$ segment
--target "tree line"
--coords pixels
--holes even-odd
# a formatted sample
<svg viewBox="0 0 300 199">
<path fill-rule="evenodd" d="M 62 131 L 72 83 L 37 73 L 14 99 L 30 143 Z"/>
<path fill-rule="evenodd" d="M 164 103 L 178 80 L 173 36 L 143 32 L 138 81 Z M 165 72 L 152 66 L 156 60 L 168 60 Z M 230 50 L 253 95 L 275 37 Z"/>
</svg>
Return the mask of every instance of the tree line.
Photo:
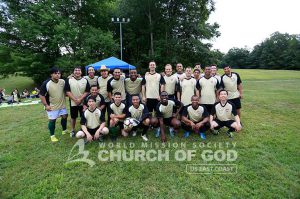
<svg viewBox="0 0 300 199">
<path fill-rule="evenodd" d="M 119 45 L 120 41 L 119 26 L 111 22 L 111 17 L 130 18 L 130 22 L 123 25 L 123 59 L 141 70 L 147 70 L 149 60 L 155 60 L 162 69 L 164 64 L 180 62 L 187 66 L 192 66 L 196 63 L 206 64 L 219 64 L 223 62 L 228 62 L 234 66 L 248 67 L 253 66 L 264 67 L 270 64 L 276 66 L 299 66 L 299 35 L 296 40 L 290 39 L 289 49 L 284 55 L 293 59 L 298 56 L 297 60 L 291 65 L 291 61 L 286 62 L 271 62 L 269 57 L 271 52 L 275 51 L 274 45 L 267 43 L 265 48 L 271 50 L 267 51 L 257 47 L 251 52 L 240 53 L 240 49 L 232 49 L 225 55 L 218 50 L 211 50 L 213 44 L 205 42 L 220 35 L 218 23 L 208 23 L 208 18 L 215 9 L 214 0 L 162 0 L 158 1 L 154 0 L 66 0 L 62 1 L 50 0 L 0 0 L 0 76 L 2 77 L 19 72 L 32 78 L 38 84 L 48 76 L 48 69 L 53 66 L 57 66 L 65 72 L 69 73 L 74 66 L 85 66 L 111 56 L 119 57 L 120 52 Z M 242 60 L 234 58 L 236 54 L 243 57 L 252 54 L 253 59 L 246 58 L 246 62 L 236 62 Z M 263 62 L 268 57 L 268 62 Z M 283 49 L 280 47 L 276 52 Z M 278 58 L 277 54 L 273 57 Z"/>
</svg>

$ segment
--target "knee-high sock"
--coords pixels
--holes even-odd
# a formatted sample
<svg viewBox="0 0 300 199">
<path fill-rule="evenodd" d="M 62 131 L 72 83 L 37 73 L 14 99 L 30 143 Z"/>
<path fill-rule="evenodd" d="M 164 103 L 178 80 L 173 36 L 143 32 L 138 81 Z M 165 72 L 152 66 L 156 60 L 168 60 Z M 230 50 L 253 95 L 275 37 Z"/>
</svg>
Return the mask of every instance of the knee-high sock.
<svg viewBox="0 0 300 199">
<path fill-rule="evenodd" d="M 141 124 L 141 126 L 143 130 L 142 131 L 142 135 L 148 134 L 147 133 L 147 132 L 149 128 L 150 127 L 143 124 Z"/>
<path fill-rule="evenodd" d="M 50 132 L 51 137 L 53 135 L 54 135 L 55 130 L 55 126 L 56 120 L 49 120 L 48 127 L 48 128 Z"/>
<path fill-rule="evenodd" d="M 67 128 L 67 118 L 61 118 L 61 123 L 62 129 L 64 132 Z"/>
</svg>

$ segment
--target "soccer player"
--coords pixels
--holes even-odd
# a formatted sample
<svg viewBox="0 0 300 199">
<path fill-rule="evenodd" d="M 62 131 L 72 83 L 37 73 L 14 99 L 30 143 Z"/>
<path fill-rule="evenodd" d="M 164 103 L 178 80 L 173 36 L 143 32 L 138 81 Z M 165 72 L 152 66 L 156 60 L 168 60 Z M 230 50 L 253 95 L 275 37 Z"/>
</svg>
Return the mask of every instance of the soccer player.
<svg viewBox="0 0 300 199">
<path fill-rule="evenodd" d="M 67 96 L 69 96 L 70 100 L 70 104 L 71 122 L 71 131 L 70 135 L 71 137 L 75 137 L 75 133 L 76 119 L 78 116 L 78 112 L 81 118 L 83 114 L 83 101 L 88 94 L 90 87 L 87 79 L 81 77 L 82 73 L 82 72 L 80 67 L 75 67 L 73 71 L 73 77 L 66 80 L 65 89 Z"/>
<path fill-rule="evenodd" d="M 162 142 L 165 142 L 166 140 L 164 125 L 170 126 L 169 127 L 169 132 L 171 137 L 174 137 L 174 133 L 178 131 L 181 125 L 181 123 L 177 118 L 182 108 L 182 103 L 177 100 L 169 100 L 168 97 L 168 93 L 164 91 L 160 93 L 160 101 L 157 106 L 156 108 L 157 116 L 159 120 L 160 131 L 161 133 L 161 138 Z M 156 137 L 160 136 L 157 132 Z"/>
<path fill-rule="evenodd" d="M 218 80 L 214 77 L 211 76 L 211 71 L 210 66 L 205 66 L 204 71 L 204 77 L 203 77 L 198 81 L 196 85 L 197 91 L 197 95 L 202 97 L 200 103 L 204 105 L 209 113 L 210 113 L 213 107 L 217 100 L 217 89 L 219 89 L 219 85 Z"/>
<path fill-rule="evenodd" d="M 101 143 L 103 140 L 103 136 L 108 134 L 109 132 L 108 128 L 106 127 L 105 126 L 105 118 L 104 116 L 98 108 L 97 110 L 96 102 L 96 98 L 93 96 L 88 99 L 88 107 L 84 112 L 80 122 L 81 126 L 81 130 L 77 132 L 76 137 L 78 138 L 82 138 L 86 137 L 86 141 L 90 142 L 94 140 L 99 140 Z"/>
<path fill-rule="evenodd" d="M 83 110 L 85 111 L 87 109 L 88 105 L 88 100 L 90 97 L 94 97 L 96 100 L 96 107 L 101 111 L 103 115 L 105 115 L 105 111 L 103 114 L 103 110 L 105 110 L 105 102 L 104 97 L 100 94 L 98 93 L 98 89 L 97 85 L 92 85 L 90 88 L 90 92 L 88 96 L 85 99 L 83 105 Z"/>
<path fill-rule="evenodd" d="M 140 96 L 142 87 L 142 82 L 143 78 L 138 78 L 137 70 L 133 69 L 135 70 L 130 70 L 129 74 L 129 78 L 126 78 L 125 81 L 126 100 L 127 105 L 131 105 L 132 101 L 131 99 L 133 95 L 135 95 Z"/>
<path fill-rule="evenodd" d="M 200 135 L 200 137 L 204 140 L 206 139 L 205 130 L 206 132 L 209 128 L 209 114 L 206 109 L 205 106 L 199 104 L 199 98 L 196 94 L 191 97 L 191 104 L 184 107 L 181 116 L 182 123 L 182 127 L 185 131 L 184 136 L 185 138 L 189 137 L 190 133 L 190 132 L 194 132 Z"/>
<path fill-rule="evenodd" d="M 217 72 L 218 69 L 216 65 L 211 65 L 211 76 L 215 77 L 215 79 L 216 77 L 220 85 L 221 80 L 221 77 Z"/>
<path fill-rule="evenodd" d="M 90 66 L 88 68 L 88 75 L 83 77 L 86 78 L 88 81 L 90 86 L 97 85 L 98 76 L 95 76 L 95 72 L 94 67 Z"/>
<path fill-rule="evenodd" d="M 239 118 L 241 118 L 241 99 L 243 99 L 243 93 L 242 82 L 240 77 L 239 74 L 231 71 L 231 67 L 228 65 L 224 65 L 223 70 L 224 68 L 224 75 L 221 76 L 221 80 L 220 87 L 227 91 L 228 93 L 228 100 L 234 104 L 236 108 Z"/>
<path fill-rule="evenodd" d="M 68 116 L 66 108 L 65 91 L 64 93 L 65 82 L 62 78 L 61 80 L 61 75 L 60 70 L 54 67 L 50 70 L 51 77 L 45 81 L 43 83 L 40 89 L 40 93 L 39 96 L 43 105 L 45 106 L 45 109 L 47 113 L 49 121 L 48 124 L 48 128 L 50 132 L 50 137 L 52 142 L 57 142 L 58 140 L 55 136 L 55 129 L 56 119 L 60 117 L 61 117 L 62 134 L 64 135 L 66 133 L 67 125 L 67 116 Z"/>
<path fill-rule="evenodd" d="M 168 98 L 171 99 L 175 99 L 176 96 L 175 95 L 177 92 L 179 81 L 175 74 L 173 76 L 172 71 L 173 73 L 171 64 L 167 64 L 166 66 L 165 64 L 165 74 L 164 78 L 165 82 L 165 91 L 169 94 Z"/>
<path fill-rule="evenodd" d="M 184 106 L 190 104 L 190 100 L 192 96 L 196 94 L 196 83 L 197 83 L 195 79 L 191 77 L 192 71 L 191 67 L 187 67 L 185 70 L 186 77 L 178 83 L 180 83 L 180 90 L 177 95 L 177 99 L 182 102 Z"/>
<path fill-rule="evenodd" d="M 123 131 L 123 122 L 126 116 L 126 106 L 123 102 L 122 104 L 122 96 L 120 92 L 115 92 L 114 94 L 114 98 L 109 107 L 109 121 L 110 127 L 115 127 L 119 126 L 122 132 L 123 137 L 124 136 L 128 136 L 128 134 L 127 133 Z"/>
<path fill-rule="evenodd" d="M 176 66 L 176 73 L 174 75 L 179 79 L 177 80 L 181 80 L 185 78 L 186 77 L 184 71 L 184 69 L 182 63 L 177 63 Z"/>
<path fill-rule="evenodd" d="M 100 68 L 100 72 L 101 76 L 99 77 L 97 81 L 99 90 L 99 94 L 100 94 L 104 97 L 105 103 L 105 108 L 102 113 L 105 115 L 108 110 L 110 103 L 110 98 L 108 96 L 107 88 L 107 84 L 108 80 L 113 76 L 109 74 L 109 68 L 108 68 L 104 65 L 103 64 Z"/>
<path fill-rule="evenodd" d="M 138 128 L 142 128 L 142 132 L 141 136 L 144 141 L 148 141 L 147 134 L 150 124 L 150 116 L 149 112 L 147 108 L 144 104 L 140 103 L 140 100 L 139 95 L 133 95 L 132 98 L 132 104 L 133 105 L 129 106 L 126 117 L 128 118 L 128 117 L 136 119 L 139 123 L 138 126 L 131 128 L 133 129 L 124 130 L 125 131 L 124 133 L 128 135 L 128 133 L 132 130 L 132 135 L 135 136 L 136 136 L 136 132 Z"/>
<path fill-rule="evenodd" d="M 216 131 L 224 126 L 228 128 L 227 134 L 230 138 L 234 136 L 232 132 L 236 131 L 238 132 L 242 129 L 239 116 L 237 115 L 237 111 L 234 104 L 227 100 L 228 96 L 228 92 L 225 90 L 220 90 L 219 93 L 219 99 L 220 101 L 215 104 L 210 115 L 210 126 L 214 133 L 214 134 L 218 134 L 220 132 Z"/>
<path fill-rule="evenodd" d="M 112 102 L 112 96 L 114 96 L 114 93 L 119 92 L 121 93 L 121 97 L 123 102 L 126 103 L 125 101 L 126 97 L 125 88 L 125 77 L 120 75 L 122 73 L 121 69 L 117 68 L 116 67 L 113 71 L 113 76 L 112 78 L 108 80 L 107 85 L 108 96 L 111 102 Z"/>
</svg>

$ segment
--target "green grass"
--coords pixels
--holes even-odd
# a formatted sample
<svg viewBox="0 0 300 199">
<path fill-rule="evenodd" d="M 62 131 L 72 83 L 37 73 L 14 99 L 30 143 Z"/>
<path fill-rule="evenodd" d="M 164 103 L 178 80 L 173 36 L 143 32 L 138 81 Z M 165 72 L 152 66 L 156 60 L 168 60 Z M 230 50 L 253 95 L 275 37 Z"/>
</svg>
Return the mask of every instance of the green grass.
<svg viewBox="0 0 300 199">
<path fill-rule="evenodd" d="M 35 86 L 33 81 L 31 78 L 22 76 L 9 76 L 8 78 L 0 79 L 0 88 L 4 88 L 6 91 L 5 90 L 6 95 L 9 95 L 13 90 L 13 89 L 17 88 L 18 89 L 20 93 L 26 88 L 31 92 L 34 88 Z"/>
<path fill-rule="evenodd" d="M 238 152 L 238 159 L 234 162 L 223 162 L 237 165 L 237 174 L 201 174 L 195 175 L 187 174 L 185 168 L 187 164 L 206 164 L 199 156 L 201 152 L 210 147 L 196 148 L 197 156 L 190 161 L 176 161 L 171 157 L 171 161 L 138 162 L 132 161 L 128 162 L 122 161 L 100 162 L 97 157 L 100 148 L 97 143 L 89 144 L 84 148 L 90 152 L 89 158 L 96 162 L 96 166 L 90 167 L 85 163 L 65 164 L 72 148 L 76 141 L 67 135 L 60 135 L 61 127 L 57 121 L 56 135 L 61 140 L 55 144 L 50 143 L 47 127 L 47 118 L 41 105 L 4 108 L 0 109 L 0 198 L 125 198 L 265 198 L 300 198 L 300 135 L 299 131 L 300 103 L 300 73 L 296 71 L 237 70 L 244 81 L 244 96 L 242 114 L 244 129 L 231 140 L 223 133 L 218 136 L 207 135 L 207 141 L 212 144 L 225 143 L 236 143 L 236 148 L 230 147 Z M 199 137 L 194 135 L 184 140 L 181 135 L 173 140 L 168 139 L 168 143 L 186 143 L 186 150 L 193 149 L 193 143 L 199 143 Z M 117 140 L 121 143 L 133 143 L 137 146 L 133 149 L 140 149 L 141 137 L 130 138 Z M 161 143 L 149 132 L 151 142 Z M 173 156 L 176 150 L 173 146 L 169 151 Z M 214 161 L 206 163 L 220 163 Z M 110 144 L 110 139 L 105 141 Z M 217 151 L 216 147 L 211 149 Z"/>
</svg>

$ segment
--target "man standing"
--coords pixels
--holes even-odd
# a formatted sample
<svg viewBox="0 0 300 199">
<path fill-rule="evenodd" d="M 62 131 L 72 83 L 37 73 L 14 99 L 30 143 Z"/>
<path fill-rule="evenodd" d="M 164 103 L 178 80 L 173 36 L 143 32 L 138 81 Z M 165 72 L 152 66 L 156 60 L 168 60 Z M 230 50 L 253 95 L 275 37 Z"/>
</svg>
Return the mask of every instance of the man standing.
<svg viewBox="0 0 300 199">
<path fill-rule="evenodd" d="M 216 131 L 224 126 L 228 128 L 227 135 L 231 138 L 233 137 L 233 133 L 231 133 L 235 131 L 239 132 L 240 131 L 242 127 L 240 121 L 240 119 L 238 115 L 234 104 L 229 101 L 227 101 L 228 93 L 226 90 L 220 90 L 219 95 L 219 102 L 215 104 L 210 115 L 210 126 L 214 133 L 214 134 L 218 134 L 220 132 Z"/>
<path fill-rule="evenodd" d="M 211 76 L 211 70 L 209 66 L 206 66 L 204 70 L 204 77 L 203 77 L 197 82 L 196 86 L 197 90 L 197 95 L 202 98 L 201 99 L 200 103 L 204 105 L 209 113 L 210 113 L 216 101 L 217 97 L 217 89 L 219 89 L 219 85 L 218 80 L 214 77 Z"/>
<path fill-rule="evenodd" d="M 99 77 L 97 81 L 99 90 L 99 94 L 100 94 L 104 97 L 105 103 L 105 108 L 102 113 L 105 115 L 108 110 L 110 103 L 110 98 L 108 96 L 107 88 L 107 84 L 108 80 L 113 76 L 109 74 L 109 68 L 108 68 L 104 65 L 103 64 L 100 68 L 100 72 L 101 76 Z"/>
<path fill-rule="evenodd" d="M 165 88 L 165 81 L 161 74 L 157 73 L 156 72 L 156 63 L 153 61 L 152 60 L 149 64 L 149 73 L 144 76 L 142 83 L 142 97 L 143 103 L 145 103 L 146 104 L 149 111 L 151 114 L 155 109 L 155 108 L 159 102 L 160 99 L 159 94 L 162 90 L 163 92 Z"/>
<path fill-rule="evenodd" d="M 87 79 L 81 77 L 82 73 L 82 72 L 80 67 L 75 67 L 73 71 L 73 78 L 67 79 L 66 81 L 65 88 L 67 96 L 69 96 L 70 100 L 70 104 L 71 122 L 71 131 L 70 135 L 71 137 L 75 137 L 75 133 L 76 119 L 78 116 L 78 112 L 81 118 L 83 114 L 83 101 L 88 94 L 90 87 Z"/>
<path fill-rule="evenodd" d="M 90 86 L 97 85 L 98 76 L 95 76 L 95 72 L 94 67 L 90 66 L 88 68 L 88 76 L 84 76 L 84 79 L 85 77 L 88 81 Z"/>
<path fill-rule="evenodd" d="M 184 68 L 183 67 L 182 63 L 177 63 L 176 66 L 176 73 L 174 75 L 179 79 L 177 80 L 181 80 L 185 78 Z"/>
<path fill-rule="evenodd" d="M 165 74 L 164 78 L 165 82 L 165 91 L 169 94 L 168 98 L 171 99 L 175 99 L 175 93 L 176 95 L 179 84 L 178 86 L 178 83 L 179 81 L 175 74 L 174 76 L 172 73 L 172 66 L 169 64 L 168 63 L 165 67 Z"/>
<path fill-rule="evenodd" d="M 142 78 L 138 78 L 137 70 L 133 69 L 134 70 L 130 70 L 129 74 L 129 78 L 126 78 L 125 81 L 126 100 L 127 105 L 131 105 L 132 102 L 131 97 L 135 95 L 139 96 L 141 95 L 142 85 Z"/>
<path fill-rule="evenodd" d="M 122 73 L 121 69 L 117 68 L 116 67 L 113 71 L 113 76 L 112 78 L 108 80 L 107 85 L 108 96 L 110 100 L 111 101 L 112 101 L 112 97 L 116 92 L 120 92 L 121 94 L 122 101 L 125 103 L 126 96 L 125 89 L 125 77 L 120 75 Z"/>
<path fill-rule="evenodd" d="M 133 95 L 132 98 L 132 104 L 128 109 L 127 114 L 127 118 L 132 118 L 136 119 L 139 123 L 138 126 L 134 127 L 131 129 L 124 130 L 128 133 L 132 130 L 132 135 L 135 136 L 136 136 L 136 132 L 138 128 L 142 128 L 142 132 L 141 136 L 144 141 L 148 141 L 147 134 L 150 124 L 150 116 L 149 112 L 147 108 L 144 104 L 140 103 L 140 99 L 138 95 Z"/>
<path fill-rule="evenodd" d="M 211 65 L 211 76 L 217 78 L 217 79 L 220 85 L 221 79 L 221 77 L 217 72 L 218 69 L 216 65 Z"/>
<path fill-rule="evenodd" d="M 204 105 L 199 105 L 199 98 L 197 95 L 193 95 L 191 99 L 191 104 L 186 106 L 183 110 L 181 116 L 182 122 L 182 127 L 185 131 L 184 136 L 185 138 L 189 137 L 191 131 L 192 131 L 200 135 L 200 137 L 204 140 L 206 139 L 205 130 L 206 132 L 209 128 L 209 114 L 206 109 Z"/>
<path fill-rule="evenodd" d="M 96 98 L 91 96 L 88 100 L 88 107 L 84 112 L 82 117 L 81 118 L 81 130 L 77 132 L 76 137 L 78 138 L 82 138 L 86 137 L 86 140 L 89 142 L 96 140 L 103 141 L 103 136 L 109 133 L 109 131 L 107 127 L 105 127 L 105 118 L 104 116 L 98 108 L 97 110 L 96 103 Z"/>
<path fill-rule="evenodd" d="M 243 93 L 242 82 L 240 77 L 239 74 L 231 71 L 231 67 L 228 65 L 224 65 L 223 70 L 224 68 L 224 75 L 221 76 L 221 80 L 220 87 L 227 91 L 228 93 L 228 101 L 232 102 L 235 105 L 239 118 L 241 118 L 241 110 L 240 112 L 241 106 L 241 99 L 243 99 Z"/>
<path fill-rule="evenodd" d="M 65 82 L 62 78 L 61 80 L 61 75 L 60 70 L 54 67 L 50 69 L 51 78 L 43 82 L 42 87 L 41 85 L 40 93 L 39 95 L 42 103 L 45 107 L 45 109 L 47 113 L 49 121 L 48 124 L 48 128 L 50 132 L 51 140 L 52 142 L 56 142 L 59 140 L 54 136 L 55 130 L 56 118 L 61 117 L 62 132 L 63 136 L 66 132 L 67 126 L 67 116 L 68 116 L 66 108 L 65 91 L 64 93 Z"/>
<path fill-rule="evenodd" d="M 177 119 L 178 115 L 182 108 L 182 103 L 177 100 L 169 100 L 168 97 L 168 93 L 164 91 L 162 91 L 160 97 L 160 101 L 157 106 L 156 108 L 157 114 L 158 120 L 159 118 L 159 123 L 161 134 L 161 138 L 162 142 L 165 142 L 166 140 L 164 125 L 170 126 L 169 127 L 169 132 L 171 137 L 174 137 L 174 133 L 178 131 L 181 125 L 181 122 Z"/>
<path fill-rule="evenodd" d="M 187 67 L 185 71 L 186 77 L 178 83 L 180 83 L 180 92 L 178 92 L 177 96 L 178 100 L 182 102 L 184 106 L 190 104 L 190 100 L 193 95 L 195 95 L 196 91 L 196 83 L 197 83 L 195 79 L 191 77 L 192 71 L 191 67 Z"/>
<path fill-rule="evenodd" d="M 94 85 L 90 87 L 90 91 L 89 95 L 85 98 L 83 105 L 84 111 L 87 109 L 88 105 L 88 99 L 91 97 L 95 98 L 96 102 L 96 107 L 101 111 L 104 116 L 105 116 L 105 111 L 103 114 L 103 110 L 105 110 L 105 101 L 102 95 L 98 93 L 98 90 L 97 85 Z"/>
</svg>

